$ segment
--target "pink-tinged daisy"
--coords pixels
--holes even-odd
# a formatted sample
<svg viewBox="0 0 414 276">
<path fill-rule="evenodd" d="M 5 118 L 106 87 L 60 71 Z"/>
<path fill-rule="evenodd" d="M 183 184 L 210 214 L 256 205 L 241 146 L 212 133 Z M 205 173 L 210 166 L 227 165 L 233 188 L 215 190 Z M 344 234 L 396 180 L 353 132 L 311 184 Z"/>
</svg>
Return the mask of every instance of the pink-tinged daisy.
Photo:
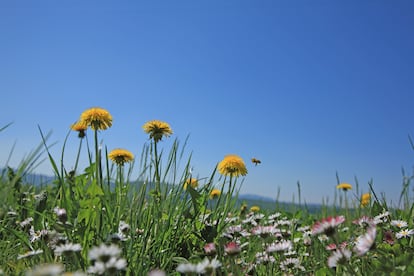
<svg viewBox="0 0 414 276">
<path fill-rule="evenodd" d="M 333 251 L 332 255 L 328 258 L 328 266 L 331 268 L 337 267 L 338 264 L 345 264 L 349 261 L 352 254 L 352 253 L 350 250 L 346 249 L 340 249 L 342 250 L 337 250 Z"/>
<path fill-rule="evenodd" d="M 228 243 L 224 246 L 224 250 L 228 255 L 233 256 L 239 254 L 241 251 L 241 247 L 235 242 L 233 241 Z"/>
<path fill-rule="evenodd" d="M 280 268 L 281 270 L 287 272 L 285 271 L 296 270 L 305 271 L 305 269 L 301 264 L 299 259 L 297 258 L 287 258 L 280 263 Z"/>
<path fill-rule="evenodd" d="M 287 251 L 292 250 L 293 246 L 292 247 L 292 242 L 289 240 L 282 240 L 284 241 L 275 242 L 271 244 L 267 247 L 266 252 L 270 253 L 274 252 Z"/>
<path fill-rule="evenodd" d="M 204 250 L 205 254 L 209 256 L 214 255 L 215 255 L 217 251 L 216 249 L 216 245 L 213 243 L 208 243 L 204 245 Z"/>
<path fill-rule="evenodd" d="M 345 221 L 345 217 L 343 216 L 339 216 L 335 217 L 329 217 L 320 221 L 316 222 L 312 227 L 312 235 L 322 234 L 326 234 L 328 236 L 332 236 L 335 232 L 335 228 L 341 224 Z"/>
<path fill-rule="evenodd" d="M 281 230 L 273 226 L 261 226 L 259 225 L 255 227 L 251 230 L 251 234 L 260 236 L 263 238 L 265 238 L 269 236 L 273 236 L 281 232 Z"/>
<path fill-rule="evenodd" d="M 399 228 L 403 228 L 408 226 L 408 223 L 406 221 L 400 220 L 391 220 L 390 224 L 393 226 L 395 226 Z"/>
<path fill-rule="evenodd" d="M 397 233 L 396 232 L 396 237 L 399 239 L 409 237 L 414 234 L 414 230 L 412 229 L 404 229 L 402 230 Z"/>
<path fill-rule="evenodd" d="M 272 255 L 268 255 L 267 252 L 260 252 L 256 253 L 256 264 L 265 264 L 272 263 L 276 262 L 276 260 Z"/>
<path fill-rule="evenodd" d="M 367 229 L 367 232 L 363 235 L 358 237 L 355 244 L 354 250 L 358 256 L 361 256 L 365 254 L 371 249 L 375 246 L 376 230 L 376 226 L 372 226 Z"/>
<path fill-rule="evenodd" d="M 369 227 L 367 226 L 375 225 L 375 223 L 373 219 L 367 216 L 363 216 L 358 219 L 352 221 L 354 225 L 355 224 L 358 225 L 362 228 Z"/>
</svg>

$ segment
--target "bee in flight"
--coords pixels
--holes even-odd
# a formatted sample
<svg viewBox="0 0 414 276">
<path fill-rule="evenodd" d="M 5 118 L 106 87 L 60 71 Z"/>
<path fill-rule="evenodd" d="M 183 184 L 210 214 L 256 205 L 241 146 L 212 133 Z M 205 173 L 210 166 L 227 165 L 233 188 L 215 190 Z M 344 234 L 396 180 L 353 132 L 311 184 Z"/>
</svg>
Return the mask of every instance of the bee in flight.
<svg viewBox="0 0 414 276">
<path fill-rule="evenodd" d="M 252 163 L 256 164 L 254 165 L 257 166 L 259 164 L 261 164 L 261 161 L 255 158 L 253 158 L 251 159 Z"/>
</svg>

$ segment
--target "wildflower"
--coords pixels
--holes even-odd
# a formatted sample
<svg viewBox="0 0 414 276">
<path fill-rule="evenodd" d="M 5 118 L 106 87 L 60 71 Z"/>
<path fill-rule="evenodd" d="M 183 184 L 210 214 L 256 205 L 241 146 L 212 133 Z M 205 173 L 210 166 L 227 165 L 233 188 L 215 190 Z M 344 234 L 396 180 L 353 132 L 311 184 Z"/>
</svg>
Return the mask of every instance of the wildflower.
<svg viewBox="0 0 414 276">
<path fill-rule="evenodd" d="M 216 247 L 214 243 L 208 243 L 206 244 L 205 244 L 203 248 L 204 248 L 204 250 L 205 254 L 209 256 L 212 255 L 216 254 Z"/>
<path fill-rule="evenodd" d="M 333 235 L 335 232 L 335 228 L 344 222 L 345 220 L 344 216 L 338 216 L 336 217 L 329 217 L 320 221 L 315 223 L 312 227 L 312 235 L 321 234 L 323 233 L 329 236 Z"/>
<path fill-rule="evenodd" d="M 370 226 L 367 230 L 367 232 L 363 235 L 358 237 L 355 244 L 354 251 L 358 254 L 356 255 L 361 256 L 365 254 L 371 249 L 375 246 L 376 230 L 376 226 Z"/>
<path fill-rule="evenodd" d="M 250 209 L 251 212 L 256 212 L 260 211 L 260 207 L 258 206 L 252 206 Z"/>
<path fill-rule="evenodd" d="M 373 219 L 367 216 L 363 216 L 358 219 L 352 221 L 352 223 L 358 225 L 363 228 L 370 226 L 376 225 Z"/>
<path fill-rule="evenodd" d="M 383 236 L 384 242 L 389 243 L 387 244 L 393 245 L 394 243 L 394 237 L 393 232 L 389 230 L 390 231 L 386 231 Z"/>
<path fill-rule="evenodd" d="M 56 276 L 61 275 L 64 269 L 63 265 L 61 264 L 43 264 L 35 267 L 29 271 L 26 272 L 26 276 L 46 276 L 44 275 L 51 276 Z"/>
<path fill-rule="evenodd" d="M 395 226 L 399 228 L 402 228 L 407 227 L 408 223 L 406 221 L 400 220 L 391 220 L 390 224 L 393 226 Z"/>
<path fill-rule="evenodd" d="M 268 255 L 267 252 L 259 252 L 255 254 L 256 260 L 256 264 L 261 264 L 261 263 L 265 264 L 269 263 L 273 263 L 277 260 L 271 255 Z"/>
<path fill-rule="evenodd" d="M 94 130 L 104 130 L 112 126 L 112 117 L 110 113 L 106 110 L 102 108 L 96 107 L 85 110 L 81 115 L 79 123 Z"/>
<path fill-rule="evenodd" d="M 341 250 L 337 250 L 333 251 L 332 255 L 328 258 L 328 266 L 331 268 L 337 267 L 338 264 L 345 264 L 349 261 L 352 254 L 352 253 L 350 250 L 346 249 L 339 249 Z"/>
<path fill-rule="evenodd" d="M 198 180 L 194 178 L 189 178 L 191 179 L 187 179 L 184 184 L 184 190 L 186 190 L 189 184 L 194 190 L 197 186 L 198 188 Z"/>
<path fill-rule="evenodd" d="M 208 258 L 205 258 L 204 260 L 196 265 L 196 273 L 201 274 L 213 275 L 213 272 L 222 265 L 221 264 L 216 258 L 215 258 L 210 261 Z"/>
<path fill-rule="evenodd" d="M 383 223 L 388 221 L 389 213 L 388 211 L 382 211 L 384 212 L 374 217 L 374 223 L 377 224 Z"/>
<path fill-rule="evenodd" d="M 166 272 L 164 270 L 158 269 L 154 269 L 150 271 L 149 271 L 147 276 L 167 276 Z"/>
<path fill-rule="evenodd" d="M 121 220 L 119 223 L 118 230 L 119 233 L 125 234 L 129 233 L 131 228 L 129 224 L 128 224 L 124 221 Z"/>
<path fill-rule="evenodd" d="M 341 190 L 346 191 L 352 189 L 352 185 L 347 183 L 341 183 L 337 185 L 336 188 L 339 189 L 343 189 Z"/>
<path fill-rule="evenodd" d="M 360 202 L 361 207 L 364 207 L 368 205 L 370 201 L 371 197 L 370 193 L 364 193 L 366 194 L 362 194 Z"/>
<path fill-rule="evenodd" d="M 104 263 L 108 261 L 113 257 L 119 257 L 121 252 L 121 250 L 118 246 L 114 245 L 110 245 L 108 246 L 104 244 L 99 245 L 101 246 L 96 246 L 94 247 L 90 250 L 88 255 L 90 260 L 95 261 L 100 261 Z"/>
<path fill-rule="evenodd" d="M 414 230 L 412 229 L 404 229 L 402 230 L 397 233 L 396 234 L 397 239 L 406 238 L 404 237 L 409 237 L 414 234 Z"/>
<path fill-rule="evenodd" d="M 59 220 L 63 223 L 65 223 L 67 220 L 67 213 L 65 209 L 63 208 L 56 207 L 53 209 Z"/>
<path fill-rule="evenodd" d="M 228 255 L 233 256 L 239 254 L 241 251 L 241 247 L 235 242 L 233 241 L 228 243 L 224 246 L 224 250 Z"/>
<path fill-rule="evenodd" d="M 108 262 L 105 263 L 105 268 L 109 275 L 115 275 L 116 272 L 119 271 L 125 270 L 127 266 L 127 264 L 126 260 L 122 258 L 119 258 L 111 257 Z"/>
<path fill-rule="evenodd" d="M 292 249 L 292 242 L 288 240 L 281 240 L 283 241 L 275 242 L 271 244 L 267 247 L 266 252 L 270 253 L 275 252 L 284 251 L 288 251 Z"/>
<path fill-rule="evenodd" d="M 182 263 L 177 266 L 176 271 L 180 273 L 187 274 L 196 273 L 197 269 L 197 266 L 195 264 L 189 263 Z"/>
<path fill-rule="evenodd" d="M 132 162 L 134 158 L 134 156 L 130 151 L 123 149 L 118 148 L 113 150 L 108 154 L 109 159 L 110 159 L 115 163 L 118 165 L 122 166 L 127 162 Z"/>
<path fill-rule="evenodd" d="M 262 237 L 263 238 L 265 238 L 269 236 L 277 234 L 281 232 L 281 230 L 273 226 L 263 226 L 257 225 L 259 226 L 254 227 L 251 231 L 253 235 L 258 235 Z"/>
<path fill-rule="evenodd" d="M 287 258 L 280 263 L 280 267 L 282 271 L 288 271 L 294 269 L 298 269 L 302 271 L 305 271 L 305 268 L 300 264 L 300 260 L 297 258 Z"/>
<path fill-rule="evenodd" d="M 218 189 L 213 189 L 210 193 L 210 199 L 213 199 L 220 196 L 221 195 L 221 191 Z"/>
<path fill-rule="evenodd" d="M 29 217 L 24 220 L 20 222 L 18 222 L 19 226 L 24 230 L 29 230 L 32 225 L 33 219 L 32 217 Z"/>
<path fill-rule="evenodd" d="M 144 124 L 143 128 L 146 133 L 150 135 L 150 139 L 154 139 L 154 143 L 155 141 L 156 143 L 161 140 L 163 136 L 168 137 L 174 132 L 172 130 L 168 123 L 157 120 L 153 120 Z"/>
<path fill-rule="evenodd" d="M 25 253 L 20 255 L 20 253 L 17 258 L 18 260 L 29 257 L 38 255 L 43 253 L 43 250 L 32 250 L 34 251 L 29 251 Z"/>
<path fill-rule="evenodd" d="M 228 155 L 224 157 L 224 158 L 218 165 L 218 169 L 220 173 L 221 174 L 227 176 L 237 176 L 241 175 L 243 176 L 247 174 L 247 170 L 243 160 L 242 158 L 236 155 Z"/>
<path fill-rule="evenodd" d="M 76 244 L 69 243 L 56 246 L 54 251 L 57 256 L 59 256 L 69 254 L 73 252 L 78 252 L 82 249 L 80 244 Z"/>
<path fill-rule="evenodd" d="M 84 138 L 86 135 L 87 126 L 84 123 L 80 122 L 76 122 L 76 123 L 71 125 L 71 129 L 78 132 L 78 137 L 80 138 Z"/>
</svg>

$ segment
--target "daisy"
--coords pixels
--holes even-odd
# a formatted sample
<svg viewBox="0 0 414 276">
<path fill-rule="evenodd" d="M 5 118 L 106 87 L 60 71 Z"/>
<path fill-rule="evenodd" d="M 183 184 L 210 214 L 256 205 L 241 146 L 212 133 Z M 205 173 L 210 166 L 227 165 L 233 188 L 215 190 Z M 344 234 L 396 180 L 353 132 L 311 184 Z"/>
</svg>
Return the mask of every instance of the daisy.
<svg viewBox="0 0 414 276">
<path fill-rule="evenodd" d="M 239 254 L 241 252 L 241 248 L 236 242 L 232 241 L 232 242 L 227 243 L 224 248 L 224 250 L 227 254 L 231 256 Z"/>
<path fill-rule="evenodd" d="M 280 267 L 282 271 L 288 271 L 294 269 L 298 269 L 302 271 L 305 271 L 305 268 L 300 264 L 300 260 L 297 258 L 287 258 L 280 263 Z"/>
<path fill-rule="evenodd" d="M 400 231 L 401 232 L 396 233 L 396 237 L 399 239 L 407 237 L 409 237 L 414 234 L 414 230 L 412 229 L 404 229 Z"/>
<path fill-rule="evenodd" d="M 217 251 L 216 249 L 216 245 L 213 243 L 208 243 L 204 245 L 204 250 L 205 254 L 210 256 L 211 255 L 215 255 Z"/>
<path fill-rule="evenodd" d="M 111 259 L 113 257 L 119 257 L 121 253 L 121 249 L 117 246 L 112 244 L 108 246 L 104 244 L 99 245 L 101 246 L 96 246 L 94 247 L 90 250 L 88 255 L 90 260 L 95 261 L 93 260 L 100 261 L 104 263 L 105 263 Z"/>
<path fill-rule="evenodd" d="M 326 234 L 328 236 L 332 236 L 335 232 L 335 228 L 341 224 L 345 221 L 345 217 L 343 216 L 340 216 L 336 217 L 329 217 L 320 221 L 315 223 L 312 227 L 312 235 L 322 234 Z"/>
<path fill-rule="evenodd" d="M 386 222 L 388 221 L 389 213 L 388 211 L 384 211 L 384 212 L 374 217 L 374 223 L 377 224 L 381 223 Z"/>
<path fill-rule="evenodd" d="M 266 250 L 269 253 L 283 251 L 288 251 L 292 250 L 292 242 L 288 240 L 282 240 L 284 241 L 276 242 L 275 242 L 269 245 Z"/>
<path fill-rule="evenodd" d="M 32 250 L 34 251 L 29 251 L 21 255 L 19 254 L 17 258 L 18 260 L 29 257 L 41 254 L 43 253 L 43 250 Z"/>
<path fill-rule="evenodd" d="M 376 228 L 375 226 L 371 226 L 364 235 L 358 237 L 355 244 L 354 251 L 358 254 L 356 255 L 361 256 L 367 253 L 370 249 L 374 247 L 375 243 L 376 233 Z"/>
<path fill-rule="evenodd" d="M 399 228 L 403 228 L 408 226 L 408 223 L 406 221 L 400 220 L 391 220 L 390 224 L 393 226 L 395 226 Z"/>
<path fill-rule="evenodd" d="M 80 244 L 76 244 L 69 243 L 56 246 L 54 251 L 57 256 L 65 255 L 69 254 L 73 252 L 78 252 L 82 249 Z"/>
<path fill-rule="evenodd" d="M 197 273 L 202 274 L 212 275 L 212 274 L 215 270 L 221 266 L 221 263 L 215 258 L 210 261 L 207 257 L 203 261 L 197 264 L 196 265 L 196 269 Z"/>
<path fill-rule="evenodd" d="M 261 263 L 265 264 L 269 263 L 273 263 L 277 260 L 271 255 L 270 256 L 266 253 L 268 252 L 259 252 L 257 253 L 256 254 L 256 264 L 261 264 Z"/>
<path fill-rule="evenodd" d="M 41 264 L 43 265 L 39 265 L 29 271 L 26 272 L 26 276 L 34 276 L 41 275 L 56 276 L 61 275 L 64 270 L 64 268 L 62 264 Z"/>
<path fill-rule="evenodd" d="M 349 261 L 352 254 L 352 253 L 350 250 L 346 249 L 340 249 L 342 250 L 337 250 L 333 251 L 332 255 L 328 258 L 328 265 L 330 268 L 337 267 L 338 264 L 344 264 L 348 261 Z"/>
</svg>

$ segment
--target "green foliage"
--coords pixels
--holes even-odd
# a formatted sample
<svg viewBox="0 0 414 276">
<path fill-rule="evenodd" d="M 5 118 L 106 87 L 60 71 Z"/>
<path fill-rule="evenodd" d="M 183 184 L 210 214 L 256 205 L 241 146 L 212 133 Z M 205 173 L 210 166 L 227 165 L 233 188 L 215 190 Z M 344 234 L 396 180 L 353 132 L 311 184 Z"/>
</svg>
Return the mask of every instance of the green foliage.
<svg viewBox="0 0 414 276">
<path fill-rule="evenodd" d="M 182 147 L 178 140 L 173 141 L 171 148 L 163 148 L 162 141 L 150 141 L 143 146 L 139 165 L 138 180 L 130 180 L 133 163 L 129 168 L 111 163 L 98 145 L 98 131 L 94 132 L 92 149 L 82 147 L 84 138 L 80 138 L 77 159 L 73 171 L 68 171 L 63 163 L 66 144 L 69 134 L 65 140 L 59 162 L 50 154 L 46 136 L 40 131 L 43 144 L 25 159 L 17 169 L 7 168 L 2 174 L 0 180 L 0 270 L 7 275 L 21 275 L 39 265 L 57 263 L 62 265 L 62 270 L 69 272 L 80 271 L 100 275 L 147 275 L 152 269 L 160 269 L 177 276 L 185 264 L 194 271 L 188 275 L 291 275 L 370 275 L 383 272 L 388 275 L 411 275 L 414 271 L 414 235 L 399 236 L 403 230 L 413 229 L 413 205 L 408 193 L 411 181 L 404 175 L 402 198 L 404 209 L 389 209 L 386 201 L 377 197 L 371 181 L 369 185 L 374 200 L 366 207 L 360 207 L 358 200 L 350 203 L 353 208 L 323 205 L 316 208 L 303 202 L 299 194 L 299 204 L 269 203 L 261 201 L 240 201 L 237 196 L 241 185 L 237 178 L 217 176 L 215 167 L 209 176 L 198 179 L 199 187 L 183 186 L 192 176 L 191 155 L 186 155 L 184 150 L 187 140 Z M 44 147 L 55 175 L 54 182 L 38 191 L 23 176 L 35 168 Z M 355 245 L 367 232 L 368 224 L 352 222 L 365 217 L 376 220 L 376 235 L 364 254 L 356 255 Z M 323 218 L 345 215 L 345 221 L 326 232 L 329 236 L 310 233 L 313 225 Z M 95 255 L 98 247 L 106 245 L 112 252 L 113 263 L 119 265 L 99 272 Z M 350 256 L 338 260 L 334 266 L 330 266 L 334 252 L 344 252 L 349 249 Z M 89 164 L 85 169 L 78 168 L 78 162 L 84 151 Z M 222 192 L 218 198 L 210 199 L 212 189 L 218 189 Z M 248 208 L 254 205 L 261 207 L 259 212 L 250 212 Z M 407 226 L 399 226 L 391 221 L 405 221 Z M 340 249 L 330 251 L 326 248 L 333 245 Z M 286 243 L 288 248 L 274 249 Z M 62 253 L 62 244 L 69 248 Z"/>
</svg>

